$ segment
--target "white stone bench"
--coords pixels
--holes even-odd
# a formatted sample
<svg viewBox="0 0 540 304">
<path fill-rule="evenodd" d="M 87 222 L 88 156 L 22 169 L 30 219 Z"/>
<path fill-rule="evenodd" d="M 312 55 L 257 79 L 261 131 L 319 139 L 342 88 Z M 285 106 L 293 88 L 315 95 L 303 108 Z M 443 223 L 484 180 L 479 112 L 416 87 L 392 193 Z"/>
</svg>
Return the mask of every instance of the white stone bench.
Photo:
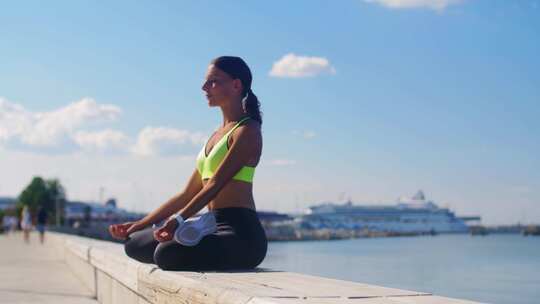
<svg viewBox="0 0 540 304">
<path fill-rule="evenodd" d="M 137 262 L 126 255 L 121 244 L 57 233 L 50 233 L 49 244 L 57 247 L 59 253 L 77 276 L 94 294 L 101 304 L 120 303 L 159 304 L 163 303 L 224 304 L 290 304 L 294 303 L 317 304 L 406 304 L 410 303 L 429 304 L 472 304 L 476 302 L 434 296 L 427 293 L 396 289 L 294 273 L 261 269 L 250 272 L 199 272 L 163 271 L 154 265 Z"/>
</svg>

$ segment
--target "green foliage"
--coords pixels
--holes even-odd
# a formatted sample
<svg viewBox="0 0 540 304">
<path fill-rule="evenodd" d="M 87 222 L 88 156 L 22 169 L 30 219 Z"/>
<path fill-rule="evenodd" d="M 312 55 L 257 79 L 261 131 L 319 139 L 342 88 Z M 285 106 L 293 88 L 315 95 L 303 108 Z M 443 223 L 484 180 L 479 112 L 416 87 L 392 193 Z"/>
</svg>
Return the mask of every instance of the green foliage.
<svg viewBox="0 0 540 304">
<path fill-rule="evenodd" d="M 50 215 L 55 214 L 57 203 L 58 203 L 60 212 L 63 211 L 66 199 L 65 195 L 65 191 L 63 187 L 57 179 L 46 180 L 36 175 L 32 180 L 30 184 L 25 188 L 19 196 L 17 206 L 17 210 L 19 213 L 23 206 L 27 205 L 34 215 L 42 205 Z"/>
</svg>

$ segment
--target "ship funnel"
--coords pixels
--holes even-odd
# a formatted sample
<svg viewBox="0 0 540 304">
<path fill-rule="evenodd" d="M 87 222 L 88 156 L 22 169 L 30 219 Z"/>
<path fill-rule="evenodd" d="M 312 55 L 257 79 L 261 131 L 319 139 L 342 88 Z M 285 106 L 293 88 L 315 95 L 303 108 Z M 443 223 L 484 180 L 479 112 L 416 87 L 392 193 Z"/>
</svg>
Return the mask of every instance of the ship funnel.
<svg viewBox="0 0 540 304">
<path fill-rule="evenodd" d="M 425 200 L 425 196 L 422 190 L 420 190 L 411 198 L 414 200 L 419 200 L 423 201 Z"/>
</svg>

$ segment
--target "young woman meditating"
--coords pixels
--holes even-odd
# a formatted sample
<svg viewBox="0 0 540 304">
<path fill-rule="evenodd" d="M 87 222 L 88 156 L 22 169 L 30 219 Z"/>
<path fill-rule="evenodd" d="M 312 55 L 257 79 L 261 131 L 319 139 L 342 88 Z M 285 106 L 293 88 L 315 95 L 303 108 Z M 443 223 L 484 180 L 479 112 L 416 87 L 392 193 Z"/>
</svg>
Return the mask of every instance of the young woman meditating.
<svg viewBox="0 0 540 304">
<path fill-rule="evenodd" d="M 251 89 L 252 81 L 252 74 L 246 63 L 240 57 L 224 56 L 213 60 L 208 68 L 205 81 L 202 87 L 210 107 L 220 107 L 224 121 L 202 148 L 197 158 L 196 166 L 184 190 L 174 196 L 158 208 L 139 221 L 113 225 L 109 229 L 112 236 L 119 239 L 126 239 L 125 250 L 128 256 L 145 263 L 154 263 L 164 270 L 208 270 L 247 269 L 254 268 L 262 262 L 268 249 L 266 236 L 257 216 L 253 194 L 253 176 L 262 152 L 261 118 L 258 99 Z M 181 243 L 177 238 L 182 239 L 182 230 L 194 222 L 188 220 L 206 206 L 214 219 L 214 229 L 204 230 L 206 224 L 202 222 L 198 231 L 206 235 Z M 151 225 L 166 220 L 160 228 L 152 228 Z"/>
</svg>

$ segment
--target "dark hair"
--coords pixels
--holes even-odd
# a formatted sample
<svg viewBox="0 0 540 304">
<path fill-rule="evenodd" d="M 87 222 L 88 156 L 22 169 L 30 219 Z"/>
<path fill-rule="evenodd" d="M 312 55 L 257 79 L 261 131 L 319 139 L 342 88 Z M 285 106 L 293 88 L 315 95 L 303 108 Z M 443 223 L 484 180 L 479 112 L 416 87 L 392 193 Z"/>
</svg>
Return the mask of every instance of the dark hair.
<svg viewBox="0 0 540 304">
<path fill-rule="evenodd" d="M 234 79 L 240 79 L 243 85 L 242 99 L 244 111 L 253 119 L 262 124 L 262 119 L 260 109 L 260 103 L 257 97 L 253 92 L 251 88 L 252 82 L 252 75 L 250 69 L 242 58 L 233 56 L 222 56 L 212 60 L 211 64 L 229 75 Z"/>
</svg>

